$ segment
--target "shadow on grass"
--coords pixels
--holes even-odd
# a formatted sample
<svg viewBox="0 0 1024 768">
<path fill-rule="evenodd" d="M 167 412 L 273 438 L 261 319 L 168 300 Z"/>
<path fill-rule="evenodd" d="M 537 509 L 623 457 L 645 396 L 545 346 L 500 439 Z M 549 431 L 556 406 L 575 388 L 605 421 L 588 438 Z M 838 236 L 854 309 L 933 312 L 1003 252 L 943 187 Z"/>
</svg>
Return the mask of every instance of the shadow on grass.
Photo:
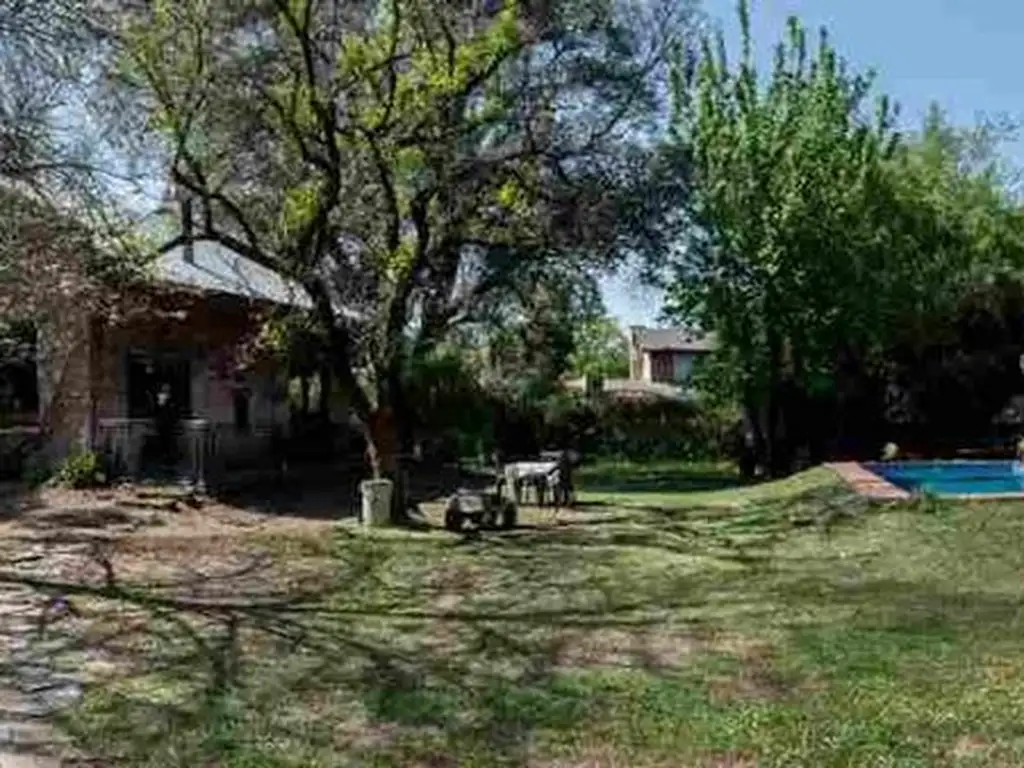
<svg viewBox="0 0 1024 768">
<path fill-rule="evenodd" d="M 235 490 L 214 491 L 218 500 L 232 505 L 278 517 L 293 517 L 318 520 L 332 520 L 357 516 L 360 504 L 359 484 L 368 474 L 360 465 L 338 465 L 334 466 L 306 467 L 283 478 L 273 475 L 263 482 L 257 482 Z M 409 498 L 415 503 L 431 502 L 447 497 L 459 488 L 482 489 L 495 483 L 492 475 L 465 470 L 449 465 L 435 467 L 411 465 L 407 472 Z"/>
<path fill-rule="evenodd" d="M 337 536 L 328 557 L 320 558 L 320 589 L 289 592 L 287 572 L 261 579 L 279 588 L 269 596 L 250 589 L 251 572 L 208 574 L 209 580 L 145 585 L 129 582 L 36 585 L 83 603 L 79 623 L 66 629 L 65 655 L 98 650 L 116 672 L 93 686 L 83 707 L 66 715 L 65 724 L 86 752 L 119 764 L 249 766 L 254 765 L 511 766 L 537 763 L 539 753 L 572 750 L 582 737 L 615 741 L 641 751 L 661 743 L 681 765 L 716 737 L 682 729 L 712 723 L 742 741 L 746 720 L 729 720 L 777 698 L 794 708 L 800 675 L 902 674 L 908 665 L 956 644 L 965 631 L 1010 638 L 1019 606 L 1014 601 L 868 571 L 858 555 L 841 561 L 824 551 L 824 535 L 795 528 L 794 519 L 828 520 L 851 501 L 841 490 L 829 489 L 748 504 L 739 510 L 693 507 L 681 512 L 622 515 L 465 539 Z M 726 649 L 719 636 L 745 631 L 756 639 L 773 628 L 793 633 L 799 664 L 777 676 L 767 650 Z M 775 548 L 791 535 L 822 543 L 780 560 Z M 109 625 L 119 630 L 101 645 L 96 640 Z"/>
<path fill-rule="evenodd" d="M 647 468 L 625 465 L 610 464 L 582 468 L 579 473 L 579 487 L 587 492 L 622 493 L 681 493 L 703 491 L 713 491 L 739 487 L 745 484 L 732 467 L 711 465 L 670 465 Z"/>
<path fill-rule="evenodd" d="M 450 538 L 411 549 L 399 541 L 341 537 L 325 570 L 325 588 L 316 592 L 252 594 L 252 570 L 142 584 L 117 578 L 117 562 L 109 563 L 106 581 L 81 583 L 29 580 L 35 588 L 64 596 L 74 616 L 46 633 L 47 654 L 66 658 L 99 657 L 112 673 L 91 686 L 85 705 L 64 715 L 62 722 L 86 753 L 121 764 L 174 765 L 329 764 L 522 765 L 530 761 L 538 732 L 565 741 L 607 709 L 596 689 L 605 684 L 580 678 L 573 671 L 595 659 L 600 665 L 652 670 L 674 654 L 661 649 L 663 614 L 701 606 L 714 588 L 713 579 L 678 574 L 638 591 L 617 591 L 627 573 L 607 568 L 608 555 L 579 546 L 553 559 L 545 548 L 500 550 L 486 541 L 455 563 L 442 557 Z"/>
<path fill-rule="evenodd" d="M 39 488 L 20 482 L 0 482 L 0 521 L 18 518 L 24 513 L 40 507 L 42 503 Z"/>
</svg>

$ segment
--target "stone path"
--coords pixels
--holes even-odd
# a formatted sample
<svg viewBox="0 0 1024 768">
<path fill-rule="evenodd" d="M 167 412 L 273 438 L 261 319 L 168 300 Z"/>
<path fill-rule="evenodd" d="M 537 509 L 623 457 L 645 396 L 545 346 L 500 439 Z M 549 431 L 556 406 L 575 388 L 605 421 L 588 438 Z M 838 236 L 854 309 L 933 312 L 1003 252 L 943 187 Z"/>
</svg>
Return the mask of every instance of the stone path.
<svg viewBox="0 0 1024 768">
<path fill-rule="evenodd" d="M 72 758 L 68 743 L 50 722 L 54 714 L 63 708 L 74 704 L 81 698 L 82 686 L 80 681 L 58 669 L 54 652 L 55 627 L 40 635 L 40 615 L 47 601 L 46 596 L 26 587 L 8 582 L 0 582 L 0 768 L 58 768 Z M 19 550 L 16 564 L 11 570 L 38 575 L 65 558 L 81 558 L 87 547 L 81 544 L 51 544 L 26 542 Z"/>
</svg>

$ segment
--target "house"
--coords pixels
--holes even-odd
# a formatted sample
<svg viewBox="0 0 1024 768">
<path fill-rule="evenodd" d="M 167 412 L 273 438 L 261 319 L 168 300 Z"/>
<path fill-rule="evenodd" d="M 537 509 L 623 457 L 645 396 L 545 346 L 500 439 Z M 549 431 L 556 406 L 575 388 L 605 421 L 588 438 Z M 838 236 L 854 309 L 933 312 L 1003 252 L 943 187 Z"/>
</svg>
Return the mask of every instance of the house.
<svg viewBox="0 0 1024 768">
<path fill-rule="evenodd" d="M 567 391 L 592 392 L 596 386 L 605 395 L 620 399 L 652 399 L 687 401 L 692 395 L 687 386 L 697 360 L 713 351 L 717 347 L 713 334 L 698 334 L 681 328 L 655 329 L 635 326 L 630 328 L 629 337 L 630 377 L 625 379 L 609 379 L 588 382 L 586 378 L 568 380 L 563 383 Z"/>
<path fill-rule="evenodd" d="M 105 456 L 118 473 L 130 476 L 157 474 L 188 480 L 200 486 L 239 476 L 245 470 L 262 470 L 275 460 L 278 441 L 288 427 L 287 374 L 273 358 L 257 353 L 241 358 L 239 352 L 258 333 L 268 312 L 310 308 L 309 298 L 299 286 L 213 242 L 193 241 L 159 256 L 115 303 L 116 313 L 98 313 L 89 305 L 65 303 L 37 320 L 35 358 L 37 392 L 22 397 L 38 403 L 39 422 L 45 424 L 46 454 L 55 460 L 81 450 L 93 450 Z"/>
<path fill-rule="evenodd" d="M 630 380 L 659 384 L 684 385 L 691 379 L 696 361 L 714 351 L 716 344 L 715 335 L 698 333 L 682 328 L 651 328 L 632 326 L 629 335 L 630 357 Z"/>
</svg>

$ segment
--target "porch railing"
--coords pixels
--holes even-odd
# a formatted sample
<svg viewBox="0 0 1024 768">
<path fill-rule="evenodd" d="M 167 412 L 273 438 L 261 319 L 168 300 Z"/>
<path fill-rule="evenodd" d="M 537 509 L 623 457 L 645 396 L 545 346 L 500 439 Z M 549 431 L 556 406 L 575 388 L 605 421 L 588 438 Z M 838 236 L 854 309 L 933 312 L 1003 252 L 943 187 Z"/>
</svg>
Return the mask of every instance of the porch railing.
<svg viewBox="0 0 1024 768">
<path fill-rule="evenodd" d="M 173 469 L 176 480 L 203 489 L 212 484 L 229 480 L 247 470 L 264 470 L 272 467 L 276 459 L 276 427 L 259 424 L 243 431 L 230 424 L 217 424 L 201 417 L 180 420 L 176 438 L 178 459 Z M 115 476 L 139 479 L 154 469 L 144 462 L 147 443 L 157 437 L 156 421 L 149 419 L 112 418 L 99 420 L 98 448 L 105 456 Z"/>
</svg>

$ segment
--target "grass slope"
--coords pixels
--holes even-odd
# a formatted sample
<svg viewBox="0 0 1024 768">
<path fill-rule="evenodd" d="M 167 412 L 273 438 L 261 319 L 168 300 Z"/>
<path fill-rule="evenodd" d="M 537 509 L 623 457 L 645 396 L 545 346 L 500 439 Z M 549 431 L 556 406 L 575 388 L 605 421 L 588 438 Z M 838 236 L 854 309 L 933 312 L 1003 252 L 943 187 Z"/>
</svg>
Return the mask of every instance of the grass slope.
<svg viewBox="0 0 1024 768">
<path fill-rule="evenodd" d="M 119 649 L 132 659 L 132 672 L 97 686 L 65 723 L 85 749 L 125 764 L 160 766 L 838 766 L 1024 765 L 1024 646 L 1021 642 L 1021 575 L 1024 571 L 1024 505 L 999 503 L 868 508 L 820 469 L 774 484 L 740 489 L 727 467 L 617 467 L 584 471 L 581 509 L 571 512 L 531 511 L 515 533 L 459 537 L 440 532 L 360 534 L 339 526 L 331 538 L 312 534 L 267 539 L 247 534 L 247 546 L 267 550 L 278 563 L 314 574 L 315 592 L 270 606 L 246 604 L 222 609 L 143 607 L 144 627 Z M 111 619 L 146 591 L 93 604 L 94 616 Z"/>
</svg>

